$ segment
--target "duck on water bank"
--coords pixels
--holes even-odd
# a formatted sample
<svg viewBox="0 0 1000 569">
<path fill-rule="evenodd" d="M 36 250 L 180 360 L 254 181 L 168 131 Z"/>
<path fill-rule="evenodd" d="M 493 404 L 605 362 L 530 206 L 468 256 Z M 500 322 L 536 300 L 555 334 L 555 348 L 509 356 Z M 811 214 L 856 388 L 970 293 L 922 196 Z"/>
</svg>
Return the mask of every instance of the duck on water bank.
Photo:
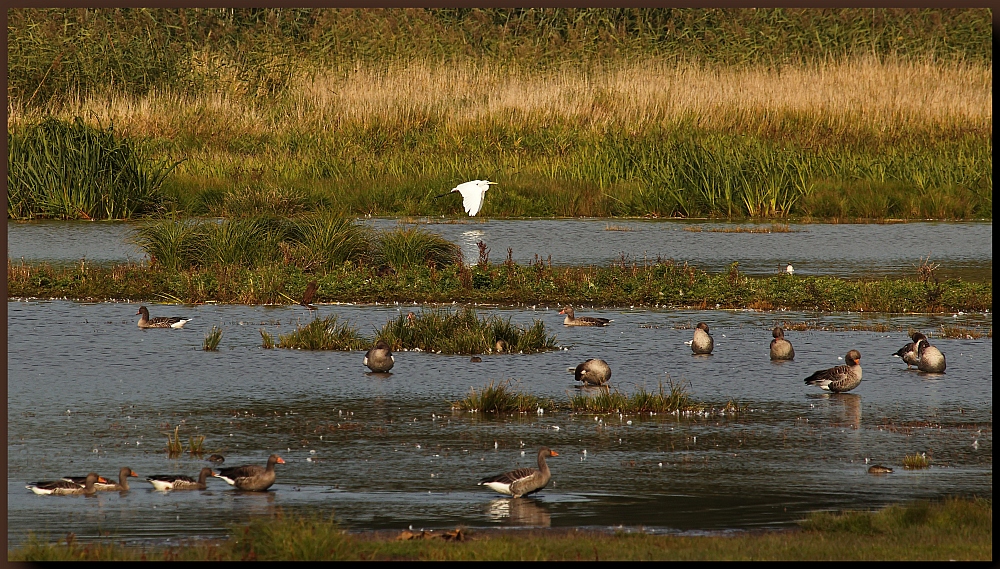
<svg viewBox="0 0 1000 569">
<path fill-rule="evenodd" d="M 564 325 L 569 326 L 596 326 L 600 327 L 605 326 L 613 320 L 604 318 L 584 316 L 576 317 L 573 307 L 570 305 L 562 309 L 558 314 L 565 314 Z"/>
<path fill-rule="evenodd" d="M 850 391 L 860 384 L 862 377 L 862 369 L 860 363 L 861 354 L 856 350 L 850 350 L 845 357 L 846 364 L 823 370 L 817 371 L 804 380 L 805 384 L 817 386 L 824 390 L 839 393 Z"/>
<path fill-rule="evenodd" d="M 192 318 L 168 317 L 159 317 L 151 319 L 147 307 L 141 305 L 136 314 L 137 315 L 142 315 L 138 323 L 138 327 L 143 329 L 150 328 L 173 328 L 178 329 L 183 327 Z"/>
<path fill-rule="evenodd" d="M 547 485 L 551 478 L 551 473 L 544 458 L 559 456 L 558 453 L 546 447 L 542 447 L 538 452 L 537 458 L 538 468 L 520 468 L 494 476 L 484 478 L 479 481 L 477 485 L 484 485 L 500 493 L 509 495 L 515 498 L 525 496 L 540 491 Z"/>
<path fill-rule="evenodd" d="M 790 360 L 794 359 L 794 350 L 790 342 L 784 338 L 784 330 L 780 327 L 775 327 L 772 332 L 773 338 L 770 344 L 770 360 Z"/>
<path fill-rule="evenodd" d="M 275 464 L 282 464 L 286 462 L 279 456 L 273 453 L 268 459 L 266 468 L 258 465 L 246 465 L 220 469 L 218 473 L 214 473 L 213 476 L 221 478 L 238 489 L 249 491 L 264 491 L 274 484 L 276 476 L 275 469 Z"/>
<path fill-rule="evenodd" d="M 52 481 L 46 481 L 38 482 L 26 486 L 26 488 L 32 490 L 35 494 L 42 495 L 92 495 L 96 493 L 95 484 L 101 477 L 92 471 L 86 476 L 82 485 L 72 481 L 63 479 Z"/>
<path fill-rule="evenodd" d="M 197 479 L 182 475 L 153 475 L 146 478 L 146 481 L 150 482 L 156 490 L 162 491 L 179 490 L 202 490 L 207 488 L 207 477 L 216 475 L 210 467 L 204 467 L 201 470 Z"/>
</svg>

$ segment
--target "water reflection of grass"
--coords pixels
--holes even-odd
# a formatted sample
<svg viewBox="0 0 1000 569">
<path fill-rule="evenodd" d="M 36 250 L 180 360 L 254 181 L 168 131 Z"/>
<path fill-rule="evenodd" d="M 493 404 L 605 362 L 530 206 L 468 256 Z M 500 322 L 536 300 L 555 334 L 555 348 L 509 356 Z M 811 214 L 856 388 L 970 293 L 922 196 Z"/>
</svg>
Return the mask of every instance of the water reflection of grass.
<svg viewBox="0 0 1000 569">
<path fill-rule="evenodd" d="M 154 546 L 143 544 L 129 545 L 113 539 L 84 543 L 75 542 L 73 534 L 55 544 L 33 535 L 24 545 L 8 550 L 9 561 L 212 560 L 556 560 L 602 559 L 617 560 L 992 560 L 992 500 L 976 498 L 950 498 L 939 501 L 894 505 L 879 511 L 816 512 L 801 521 L 799 531 L 768 531 L 721 535 L 682 536 L 629 532 L 607 533 L 580 531 L 463 531 L 463 540 L 427 539 L 397 539 L 405 534 L 348 534 L 330 515 L 279 515 L 235 527 L 229 538 L 221 540 L 197 540 L 182 545 Z"/>
</svg>

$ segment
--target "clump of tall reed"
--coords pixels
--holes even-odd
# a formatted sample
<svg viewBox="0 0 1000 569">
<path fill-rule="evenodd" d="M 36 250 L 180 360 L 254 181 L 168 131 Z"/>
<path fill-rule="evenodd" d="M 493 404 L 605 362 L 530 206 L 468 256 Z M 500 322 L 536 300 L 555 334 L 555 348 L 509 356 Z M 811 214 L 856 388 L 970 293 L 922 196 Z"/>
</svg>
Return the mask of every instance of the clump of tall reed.
<svg viewBox="0 0 1000 569">
<path fill-rule="evenodd" d="M 211 330 L 206 335 L 203 344 L 203 351 L 217 351 L 222 337 L 222 329 L 214 325 Z"/>
<path fill-rule="evenodd" d="M 424 310 L 418 315 L 402 315 L 388 322 L 376 333 L 377 337 L 386 341 L 394 350 L 419 350 L 450 354 L 485 354 L 502 352 L 531 353 L 557 349 L 556 336 L 547 336 L 543 321 L 536 320 L 530 326 L 524 327 L 511 323 L 510 317 L 505 319 L 497 315 L 489 315 L 481 318 L 473 308 L 464 307 L 454 312 L 445 309 Z"/>
<path fill-rule="evenodd" d="M 914 453 L 916 454 L 904 456 L 903 463 L 905 469 L 921 469 L 928 468 L 930 462 L 925 453 Z"/>
<path fill-rule="evenodd" d="M 569 403 L 570 409 L 575 412 L 594 413 L 671 413 L 677 411 L 688 411 L 700 409 L 701 406 L 692 401 L 685 387 L 668 379 L 668 385 L 666 391 L 661 381 L 658 391 L 650 392 L 641 386 L 631 395 L 627 395 L 616 388 L 599 389 L 592 393 L 579 393 L 572 396 Z"/>
<path fill-rule="evenodd" d="M 319 214 L 297 220 L 293 223 L 289 243 L 283 247 L 286 264 L 293 264 L 305 270 L 321 269 L 328 270 L 347 261 L 360 262 L 368 258 L 372 240 L 372 230 L 346 217 L 328 214 Z"/>
<path fill-rule="evenodd" d="M 171 164 L 167 159 L 154 160 L 142 143 L 121 135 L 112 127 L 105 129 L 89 126 L 79 116 L 70 121 L 49 117 L 36 124 L 18 125 L 8 131 L 8 219 L 52 218 L 61 219 L 127 219 L 157 211 L 161 203 L 160 187 L 179 162 Z"/>
<path fill-rule="evenodd" d="M 363 349 L 371 345 L 370 341 L 360 335 L 354 327 L 347 323 L 338 323 L 338 316 L 333 315 L 323 318 L 316 318 L 287 335 L 279 335 L 278 348 L 286 348 L 312 350 L 354 350 Z"/>
<path fill-rule="evenodd" d="M 501 381 L 491 381 L 480 390 L 470 389 L 470 393 L 464 399 L 452 403 L 452 408 L 465 411 L 502 414 L 517 413 L 536 413 L 540 410 L 544 412 L 555 410 L 556 404 L 551 400 L 542 399 L 536 396 L 517 391 L 512 385 L 513 379 Z"/>
<path fill-rule="evenodd" d="M 388 267 L 398 272 L 408 268 L 431 266 L 438 268 L 462 262 L 461 250 L 458 246 L 438 235 L 418 227 L 404 228 L 400 227 L 382 233 L 378 237 L 374 260 L 379 267 Z"/>
<path fill-rule="evenodd" d="M 262 339 L 262 349 L 274 349 L 275 345 L 273 337 L 267 331 L 262 328 L 260 332 Z"/>
</svg>

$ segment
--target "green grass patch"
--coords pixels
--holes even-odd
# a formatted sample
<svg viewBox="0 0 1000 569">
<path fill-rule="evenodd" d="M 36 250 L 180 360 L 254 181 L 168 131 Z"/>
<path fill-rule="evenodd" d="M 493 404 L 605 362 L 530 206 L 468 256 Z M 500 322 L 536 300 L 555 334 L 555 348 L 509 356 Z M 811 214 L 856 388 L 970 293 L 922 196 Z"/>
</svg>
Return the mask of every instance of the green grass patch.
<svg viewBox="0 0 1000 569">
<path fill-rule="evenodd" d="M 410 318 L 406 314 L 388 322 L 376 334 L 376 338 L 384 340 L 395 350 L 419 350 L 447 354 L 486 354 L 503 352 L 530 353 L 553 350 L 558 347 L 555 336 L 547 336 L 544 322 L 536 319 L 530 326 L 524 327 L 510 323 L 511 319 L 494 314 L 480 317 L 474 308 L 464 307 L 454 311 L 446 309 L 424 310 Z"/>
<path fill-rule="evenodd" d="M 211 330 L 206 335 L 203 344 L 204 351 L 217 351 L 223 334 L 222 329 L 214 325 Z"/>
<path fill-rule="evenodd" d="M 356 329 L 347 323 L 340 323 L 337 316 L 332 315 L 322 318 L 315 318 L 307 324 L 299 326 L 295 331 L 286 335 L 279 335 L 278 348 L 284 348 L 314 350 L 353 350 L 364 349 L 371 345 L 370 341 L 360 335 Z"/>
<path fill-rule="evenodd" d="M 930 462 L 925 453 L 916 453 L 912 455 L 906 455 L 903 460 L 904 468 L 909 469 L 920 469 L 929 468 Z"/>
<path fill-rule="evenodd" d="M 125 545 L 106 538 L 95 542 L 79 542 L 72 534 L 55 544 L 34 536 L 23 545 L 8 550 L 8 561 L 215 560 L 219 561 L 338 560 L 694 560 L 816 561 L 821 560 L 925 561 L 930 560 L 992 560 L 992 500 L 972 498 L 949 498 L 938 501 L 894 505 L 878 511 L 821 512 L 812 514 L 795 530 L 695 536 L 653 535 L 642 533 L 608 533 L 554 529 L 542 530 L 464 531 L 464 540 L 426 539 L 399 540 L 394 536 L 346 533 L 330 515 L 277 515 L 234 527 L 227 540 L 196 540 L 176 546 Z"/>
<path fill-rule="evenodd" d="M 692 401 L 684 385 L 668 380 L 667 389 L 661 382 L 657 391 L 651 392 L 640 386 L 630 396 L 614 388 L 599 389 L 592 393 L 573 394 L 569 402 L 569 408 L 574 412 L 603 414 L 608 413 L 653 413 L 660 414 L 698 410 L 704 407 Z"/>
<path fill-rule="evenodd" d="M 463 399 L 452 403 L 452 408 L 464 411 L 500 414 L 525 413 L 535 413 L 540 409 L 544 411 L 553 411 L 557 405 L 551 400 L 542 399 L 533 395 L 520 392 L 514 388 L 512 379 L 491 382 L 478 391 L 474 388 L 470 389 L 470 393 Z"/>
</svg>

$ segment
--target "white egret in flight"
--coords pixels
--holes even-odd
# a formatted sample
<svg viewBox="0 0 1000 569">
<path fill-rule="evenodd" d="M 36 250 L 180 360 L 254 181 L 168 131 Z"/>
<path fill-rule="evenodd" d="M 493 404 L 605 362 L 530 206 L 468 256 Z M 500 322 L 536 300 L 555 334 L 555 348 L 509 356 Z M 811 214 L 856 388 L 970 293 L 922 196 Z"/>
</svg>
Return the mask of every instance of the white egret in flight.
<svg viewBox="0 0 1000 569">
<path fill-rule="evenodd" d="M 485 180 L 474 180 L 460 184 L 447 193 L 436 196 L 436 198 L 443 197 L 454 192 L 459 192 L 463 197 L 463 205 L 466 212 L 471 216 L 475 216 L 481 209 L 485 193 L 490 186 L 498 183 Z"/>
</svg>

